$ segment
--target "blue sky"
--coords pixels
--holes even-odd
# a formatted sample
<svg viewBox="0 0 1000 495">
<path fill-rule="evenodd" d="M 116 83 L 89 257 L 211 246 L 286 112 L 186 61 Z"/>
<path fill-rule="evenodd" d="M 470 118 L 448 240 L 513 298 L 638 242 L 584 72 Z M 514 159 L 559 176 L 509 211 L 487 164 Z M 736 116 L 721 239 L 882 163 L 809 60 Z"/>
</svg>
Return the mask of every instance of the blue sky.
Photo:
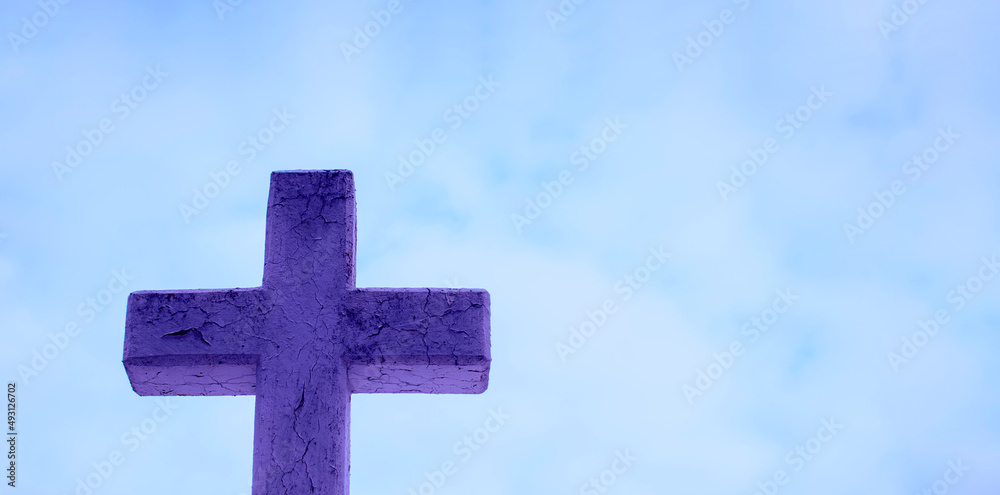
<svg viewBox="0 0 1000 495">
<path fill-rule="evenodd" d="M 986 2 L 793 1 L 629 2 L 540 2 L 398 2 L 302 2 L 225 4 L 203 0 L 151 6 L 124 2 L 7 2 L 0 18 L 0 213 L 0 369 L 19 386 L 19 490 L 29 494 L 71 494 L 91 475 L 95 494 L 249 493 L 253 432 L 253 397 L 172 398 L 166 405 L 133 394 L 121 363 L 126 293 L 137 290 L 249 287 L 261 284 L 268 177 L 273 170 L 348 168 L 356 175 L 359 287 L 481 287 L 492 293 L 493 366 L 489 391 L 473 396 L 355 395 L 352 410 L 352 488 L 355 493 L 409 494 L 449 460 L 458 466 L 433 493 L 602 493 L 616 494 L 757 493 L 771 482 L 778 493 L 906 495 L 937 486 L 953 493 L 991 493 L 1000 488 L 997 284 L 992 259 L 1000 254 L 998 219 L 998 5 Z M 499 408 L 511 418 L 469 457 L 455 449 Z M 98 469 L 117 451 L 122 462 L 106 477 Z M 418 156 L 434 149 L 403 175 L 399 157 Z M 937 317 L 944 322 L 931 337 L 917 324 Z M 198 191 L 215 196 L 185 216 Z M 68 147 L 86 155 L 66 170 Z M 624 452 L 635 458 L 624 470 L 614 461 Z M 68 323 L 77 333 L 56 348 Z M 658 249 L 671 254 L 664 262 L 649 257 Z"/>
</svg>

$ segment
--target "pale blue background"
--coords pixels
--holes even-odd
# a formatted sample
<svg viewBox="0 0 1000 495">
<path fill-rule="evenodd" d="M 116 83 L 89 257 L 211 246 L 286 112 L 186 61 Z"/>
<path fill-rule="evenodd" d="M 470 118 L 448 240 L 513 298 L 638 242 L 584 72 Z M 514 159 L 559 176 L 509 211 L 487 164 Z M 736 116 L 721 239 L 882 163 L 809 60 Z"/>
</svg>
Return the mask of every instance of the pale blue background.
<svg viewBox="0 0 1000 495">
<path fill-rule="evenodd" d="M 492 292 L 494 365 L 488 392 L 473 396 L 355 396 L 352 406 L 352 492 L 405 495 L 444 461 L 458 459 L 451 446 L 480 426 L 496 406 L 512 417 L 436 494 L 574 494 L 625 448 L 640 460 L 611 487 L 608 494 L 752 494 L 831 414 L 846 426 L 779 493 L 909 495 L 932 485 L 957 458 L 972 468 L 950 493 L 982 494 L 1000 491 L 997 280 L 961 311 L 953 311 L 946 294 L 977 271 L 981 257 L 1000 253 L 998 145 L 1000 6 L 993 2 L 931 0 L 886 41 L 878 30 L 893 4 L 880 0 L 823 2 L 753 1 L 745 11 L 729 0 L 671 2 L 590 0 L 553 29 L 545 15 L 558 2 L 406 2 L 391 24 L 349 63 L 340 50 L 385 2 L 245 2 L 220 20 L 210 0 L 154 6 L 132 2 L 70 2 L 16 54 L 6 37 L 40 8 L 34 1 L 17 0 L 0 8 L 0 234 L 0 358 L 3 380 L 20 380 L 20 494 L 67 494 L 115 449 L 126 459 L 94 494 L 247 494 L 252 456 L 253 398 L 175 398 L 178 409 L 133 453 L 120 436 L 152 414 L 155 403 L 132 393 L 120 362 L 126 295 L 120 295 L 37 375 L 23 381 L 18 372 L 68 321 L 79 321 L 76 306 L 105 287 L 114 268 L 137 274 L 127 290 L 254 286 L 260 284 L 268 177 L 274 169 L 351 168 L 358 184 L 358 286 L 480 286 Z M 963 137 L 864 234 L 849 244 L 842 227 L 896 178 L 908 157 L 931 145 L 938 128 L 950 126 Z M 742 323 L 769 307 L 776 290 L 788 287 L 802 298 L 693 406 L 680 391 L 740 334 Z M 726 203 L 715 189 L 750 148 L 777 134 L 773 125 L 821 84 L 835 95 Z M 641 264 L 649 247 L 663 244 L 675 256 L 565 364 L 553 348 L 606 299 L 620 300 L 613 284 Z M 607 117 L 629 126 L 521 235 L 509 218 L 569 164 L 572 152 L 600 134 Z M 939 307 L 951 310 L 952 322 L 896 374 L 885 357 Z M 245 169 L 191 224 L 184 224 L 177 206 L 233 158 Z M 116 129 L 74 172 L 57 182 L 50 165 L 104 117 L 116 118 Z M 393 192 L 382 175 L 436 127 L 446 128 L 449 140 Z M 682 73 L 670 57 L 726 7 L 736 20 Z M 297 117 L 252 163 L 237 153 L 238 145 L 282 106 Z M 119 122 L 110 105 L 156 64 L 170 75 L 127 119 Z M 458 130 L 448 128 L 441 115 L 490 74 L 502 85 Z"/>
</svg>

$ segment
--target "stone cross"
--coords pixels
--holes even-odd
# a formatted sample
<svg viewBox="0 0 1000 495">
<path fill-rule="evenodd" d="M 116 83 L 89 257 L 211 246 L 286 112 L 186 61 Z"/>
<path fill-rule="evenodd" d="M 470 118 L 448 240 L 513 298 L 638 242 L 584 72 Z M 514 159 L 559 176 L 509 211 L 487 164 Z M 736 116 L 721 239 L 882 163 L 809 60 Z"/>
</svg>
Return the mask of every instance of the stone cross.
<svg viewBox="0 0 1000 495">
<path fill-rule="evenodd" d="M 266 218 L 265 260 L 262 286 L 252 288 L 133 292 L 128 299 L 123 362 L 134 391 L 143 396 L 182 395 L 255 395 L 253 495 L 347 495 L 349 491 L 349 409 L 351 393 L 481 393 L 487 388 L 490 363 L 490 304 L 488 291 L 476 289 L 427 289 L 355 288 L 356 207 L 353 174 L 346 170 L 273 172 Z"/>
</svg>

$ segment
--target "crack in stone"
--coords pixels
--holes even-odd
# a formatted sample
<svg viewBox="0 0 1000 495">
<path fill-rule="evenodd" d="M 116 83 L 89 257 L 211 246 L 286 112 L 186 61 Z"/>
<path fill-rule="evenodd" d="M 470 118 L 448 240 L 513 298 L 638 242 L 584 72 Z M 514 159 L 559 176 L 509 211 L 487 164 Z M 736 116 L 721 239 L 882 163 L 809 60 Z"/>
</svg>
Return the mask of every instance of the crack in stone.
<svg viewBox="0 0 1000 495">
<path fill-rule="evenodd" d="M 165 334 L 161 337 L 162 339 L 175 338 L 179 338 L 191 333 L 195 334 L 202 342 L 210 346 L 212 345 L 204 336 L 201 331 L 195 328 L 191 328 L 184 330 L 178 331 Z"/>
</svg>

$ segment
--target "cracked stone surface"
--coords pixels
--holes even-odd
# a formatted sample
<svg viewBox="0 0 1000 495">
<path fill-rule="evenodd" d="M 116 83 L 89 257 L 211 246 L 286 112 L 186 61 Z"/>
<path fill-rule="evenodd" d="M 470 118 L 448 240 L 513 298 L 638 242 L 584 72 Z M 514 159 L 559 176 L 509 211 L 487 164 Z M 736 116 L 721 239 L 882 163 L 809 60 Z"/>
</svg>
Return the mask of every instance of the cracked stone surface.
<svg viewBox="0 0 1000 495">
<path fill-rule="evenodd" d="M 133 388 L 140 395 L 256 395 L 253 482 L 253 495 L 348 495 L 350 398 L 352 393 L 481 393 L 487 388 L 490 363 L 490 303 L 488 291 L 476 289 L 355 288 L 356 219 L 353 174 L 346 170 L 273 172 L 267 213 L 264 275 L 261 287 L 211 290 L 143 291 L 131 293 L 128 302 L 123 362 Z"/>
</svg>

